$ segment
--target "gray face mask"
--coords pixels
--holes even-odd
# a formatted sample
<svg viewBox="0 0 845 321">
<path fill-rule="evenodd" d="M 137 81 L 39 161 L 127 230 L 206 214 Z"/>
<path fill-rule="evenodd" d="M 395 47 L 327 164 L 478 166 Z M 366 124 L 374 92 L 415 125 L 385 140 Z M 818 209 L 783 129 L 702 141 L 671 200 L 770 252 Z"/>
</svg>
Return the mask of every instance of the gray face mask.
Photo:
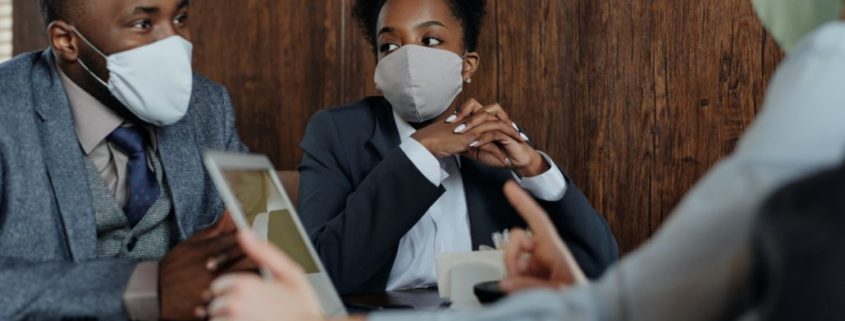
<svg viewBox="0 0 845 321">
<path fill-rule="evenodd" d="M 449 51 L 414 45 L 406 45 L 395 51 L 380 61 L 377 67 L 375 75 L 375 83 L 377 87 L 391 104 L 394 110 L 403 120 L 414 123 L 420 123 L 436 118 L 447 110 L 462 90 L 463 82 L 462 72 L 463 66 L 463 58 Z"/>
<path fill-rule="evenodd" d="M 840 17 L 843 0 L 753 0 L 754 7 L 759 17 L 765 26 L 784 51 L 788 52 L 792 50 L 802 38 L 825 23 L 836 20 Z"/>
</svg>

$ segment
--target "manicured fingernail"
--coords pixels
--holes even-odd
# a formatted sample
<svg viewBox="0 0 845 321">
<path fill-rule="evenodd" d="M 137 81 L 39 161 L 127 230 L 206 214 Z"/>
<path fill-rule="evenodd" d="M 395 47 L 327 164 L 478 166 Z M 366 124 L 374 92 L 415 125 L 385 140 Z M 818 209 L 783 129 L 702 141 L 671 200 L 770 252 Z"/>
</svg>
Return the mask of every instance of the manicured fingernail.
<svg viewBox="0 0 845 321">
<path fill-rule="evenodd" d="M 520 130 L 518 126 L 515 122 L 512 122 L 512 124 L 513 128 L 517 130 L 518 131 Z"/>
<path fill-rule="evenodd" d="M 505 164 L 510 167 L 512 167 L 512 165 L 513 165 L 511 160 L 509 158 L 505 158 Z"/>
<path fill-rule="evenodd" d="M 473 142 L 469 145 L 470 148 L 474 148 L 479 146 L 480 145 L 480 141 L 477 141 L 477 140 Z"/>
<path fill-rule="evenodd" d="M 217 268 L 217 262 L 215 258 L 209 258 L 206 263 L 206 269 L 210 271 L 215 271 Z"/>
<path fill-rule="evenodd" d="M 453 114 L 454 115 L 452 115 L 446 119 L 446 123 L 453 123 L 457 120 L 458 116 Z"/>
<path fill-rule="evenodd" d="M 530 141 L 529 137 L 524 133 L 520 133 L 521 138 L 525 141 L 527 142 Z"/>
<path fill-rule="evenodd" d="M 466 129 L 468 127 L 464 124 L 462 124 L 455 128 L 454 133 L 459 134 L 463 133 Z"/>
<path fill-rule="evenodd" d="M 204 307 L 199 306 L 194 309 L 194 314 L 197 318 L 201 319 L 205 319 L 208 315 L 208 313 L 205 307 Z"/>
</svg>

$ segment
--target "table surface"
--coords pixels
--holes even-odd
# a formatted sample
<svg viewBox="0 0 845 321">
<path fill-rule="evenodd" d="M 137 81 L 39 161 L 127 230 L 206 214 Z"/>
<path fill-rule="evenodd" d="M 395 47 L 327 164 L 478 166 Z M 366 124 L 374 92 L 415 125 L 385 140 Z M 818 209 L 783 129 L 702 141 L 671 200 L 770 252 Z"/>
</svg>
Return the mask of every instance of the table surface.
<svg viewBox="0 0 845 321">
<path fill-rule="evenodd" d="M 429 288 L 427 289 L 418 289 L 367 294 L 355 294 L 342 296 L 342 300 L 351 313 L 369 312 L 381 310 L 411 310 L 409 309 L 424 310 L 443 309 L 449 307 L 449 301 L 441 298 L 436 288 Z"/>
</svg>

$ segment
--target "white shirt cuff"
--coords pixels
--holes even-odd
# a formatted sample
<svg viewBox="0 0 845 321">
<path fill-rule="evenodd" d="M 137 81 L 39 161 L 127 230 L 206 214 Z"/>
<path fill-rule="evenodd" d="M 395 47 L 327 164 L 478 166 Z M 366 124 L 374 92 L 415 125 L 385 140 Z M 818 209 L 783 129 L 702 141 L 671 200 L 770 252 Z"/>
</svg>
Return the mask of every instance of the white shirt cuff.
<svg viewBox="0 0 845 321">
<path fill-rule="evenodd" d="M 406 155 L 420 172 L 435 186 L 440 186 L 443 180 L 442 169 L 439 160 L 421 144 L 416 139 L 408 139 L 400 144 L 400 148 Z"/>
<path fill-rule="evenodd" d="M 527 191 L 540 200 L 551 202 L 560 201 L 565 195 L 567 188 L 567 183 L 565 178 L 560 170 L 547 154 L 540 152 L 546 162 L 550 165 L 550 169 L 539 176 L 521 178 L 513 172 L 514 179 Z"/>
</svg>

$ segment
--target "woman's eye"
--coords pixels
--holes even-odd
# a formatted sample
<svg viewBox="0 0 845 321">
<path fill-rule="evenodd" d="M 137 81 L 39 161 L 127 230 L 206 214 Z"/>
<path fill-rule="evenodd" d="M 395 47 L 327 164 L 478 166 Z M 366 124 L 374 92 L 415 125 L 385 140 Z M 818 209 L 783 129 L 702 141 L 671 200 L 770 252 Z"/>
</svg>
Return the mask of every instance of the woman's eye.
<svg viewBox="0 0 845 321">
<path fill-rule="evenodd" d="M 144 29 L 148 29 L 152 28 L 153 25 L 152 25 L 151 21 L 147 20 L 142 20 L 144 21 L 139 21 L 133 24 L 132 26 L 133 28 Z"/>
<path fill-rule="evenodd" d="M 182 14 L 175 19 L 174 22 L 179 25 L 185 24 L 188 20 L 188 14 Z"/>
<path fill-rule="evenodd" d="M 430 47 L 438 46 L 442 44 L 442 41 L 436 38 L 430 37 L 425 37 L 422 42 L 423 44 L 424 45 Z"/>
<path fill-rule="evenodd" d="M 379 51 L 382 53 L 388 53 L 398 49 L 399 47 L 398 45 L 390 43 L 391 44 L 384 44 L 379 47 Z"/>
</svg>

